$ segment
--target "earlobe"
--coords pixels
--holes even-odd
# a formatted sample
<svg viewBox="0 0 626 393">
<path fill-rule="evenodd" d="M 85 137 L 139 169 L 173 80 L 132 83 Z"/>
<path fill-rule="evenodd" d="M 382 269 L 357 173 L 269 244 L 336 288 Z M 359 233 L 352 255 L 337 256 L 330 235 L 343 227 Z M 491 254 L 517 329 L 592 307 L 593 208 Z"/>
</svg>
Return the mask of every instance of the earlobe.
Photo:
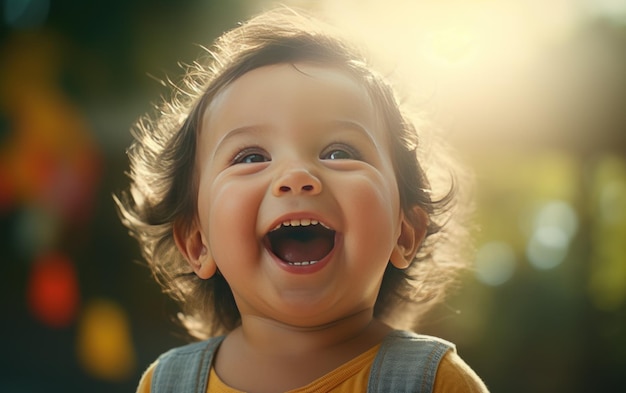
<svg viewBox="0 0 626 393">
<path fill-rule="evenodd" d="M 420 246 L 426 235 L 428 224 L 428 215 L 418 206 L 414 206 L 407 212 L 402 212 L 400 227 L 400 233 L 391 254 L 390 259 L 391 264 L 399 269 L 404 269 L 408 268 L 415 257 Z"/>
<path fill-rule="evenodd" d="M 211 277 L 215 274 L 217 267 L 199 229 L 195 226 L 186 231 L 175 225 L 173 230 L 175 243 L 177 247 L 197 276 L 202 279 L 207 279 Z"/>
</svg>

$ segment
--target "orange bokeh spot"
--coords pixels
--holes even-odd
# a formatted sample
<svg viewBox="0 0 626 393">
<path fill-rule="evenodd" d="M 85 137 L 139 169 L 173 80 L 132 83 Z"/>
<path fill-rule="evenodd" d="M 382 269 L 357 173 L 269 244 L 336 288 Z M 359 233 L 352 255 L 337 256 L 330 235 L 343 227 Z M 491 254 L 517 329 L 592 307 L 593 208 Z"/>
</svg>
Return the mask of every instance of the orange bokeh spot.
<svg viewBox="0 0 626 393">
<path fill-rule="evenodd" d="M 79 293 L 75 269 L 68 257 L 58 253 L 50 253 L 39 258 L 33 265 L 27 289 L 28 305 L 31 312 L 39 321 L 51 327 L 60 328 L 69 326 L 75 319 L 79 301 Z"/>
</svg>

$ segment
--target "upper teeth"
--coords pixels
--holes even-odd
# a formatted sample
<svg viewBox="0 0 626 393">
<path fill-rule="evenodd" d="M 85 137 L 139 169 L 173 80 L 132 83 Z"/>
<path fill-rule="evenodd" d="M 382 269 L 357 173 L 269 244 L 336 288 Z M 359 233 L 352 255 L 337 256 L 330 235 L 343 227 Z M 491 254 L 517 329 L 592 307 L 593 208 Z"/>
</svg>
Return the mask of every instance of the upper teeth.
<svg viewBox="0 0 626 393">
<path fill-rule="evenodd" d="M 319 220 L 304 218 L 306 219 L 296 219 L 286 220 L 281 223 L 280 223 L 273 228 L 273 230 L 276 230 L 284 226 L 302 226 L 317 225 L 319 224 L 328 229 L 331 229 L 327 225 L 323 223 L 318 221 Z"/>
</svg>

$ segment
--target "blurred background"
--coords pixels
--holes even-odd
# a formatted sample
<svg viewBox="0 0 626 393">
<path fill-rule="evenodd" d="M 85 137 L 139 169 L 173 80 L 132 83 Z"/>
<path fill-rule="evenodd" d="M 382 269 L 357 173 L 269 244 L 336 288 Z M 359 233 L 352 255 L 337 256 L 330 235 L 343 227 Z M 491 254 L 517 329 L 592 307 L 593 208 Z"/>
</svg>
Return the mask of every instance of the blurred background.
<svg viewBox="0 0 626 393">
<path fill-rule="evenodd" d="M 619 0 L 470 0 L 283 1 L 319 13 L 371 45 L 378 53 L 380 67 L 398 83 L 401 95 L 411 96 L 476 175 L 477 223 L 475 269 L 463 277 L 463 286 L 426 320 L 421 330 L 457 342 L 459 352 L 494 392 L 568 392 L 613 391 L 626 384 L 626 2 Z M 158 81 L 181 78 L 180 63 L 190 63 L 220 32 L 277 3 L 271 1 L 217 0 L 135 0 L 131 1 L 1 0 L 0 47 L 0 300 L 3 311 L 0 327 L 0 392 L 133 392 L 143 370 L 164 350 L 185 342 L 182 329 L 172 321 L 176 308 L 161 292 L 142 263 L 137 246 L 119 222 L 111 195 L 127 187 L 125 150 L 131 140 L 129 130 L 134 121 L 169 91 Z"/>
</svg>

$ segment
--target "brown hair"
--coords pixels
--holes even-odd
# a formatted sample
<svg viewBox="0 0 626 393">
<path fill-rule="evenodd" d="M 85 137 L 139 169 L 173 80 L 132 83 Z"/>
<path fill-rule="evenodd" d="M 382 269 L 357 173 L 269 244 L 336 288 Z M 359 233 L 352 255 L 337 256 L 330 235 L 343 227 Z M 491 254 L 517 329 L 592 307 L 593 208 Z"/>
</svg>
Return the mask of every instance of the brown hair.
<svg viewBox="0 0 626 393">
<path fill-rule="evenodd" d="M 393 160 L 402 207 L 409 216 L 411 207 L 417 205 L 429 215 L 428 232 L 416 258 L 406 270 L 400 270 L 388 264 L 374 310 L 374 315 L 397 327 L 411 328 L 426 308 L 442 298 L 447 286 L 454 281 L 455 272 L 464 265 L 458 254 L 459 246 L 463 244 L 464 232 L 457 215 L 450 214 L 457 191 L 452 183 L 439 199 L 433 200 L 431 184 L 418 159 L 420 142 L 414 122 L 398 103 L 388 82 L 371 68 L 366 57 L 337 31 L 315 19 L 284 9 L 263 13 L 221 36 L 208 51 L 206 65 L 196 62 L 189 69 L 181 87 L 176 88 L 171 99 L 160 105 L 157 117 L 144 116 L 133 129 L 135 140 L 129 149 L 131 183 L 129 190 L 116 199 L 123 222 L 140 243 L 143 255 L 164 291 L 180 303 L 183 311 L 178 315 L 191 335 L 205 337 L 229 331 L 240 325 L 240 316 L 229 285 L 222 276 L 217 274 L 207 280 L 202 280 L 195 275 L 176 247 L 173 234 L 174 225 L 187 226 L 197 217 L 197 182 L 194 167 L 197 137 L 200 130 L 202 115 L 213 98 L 227 85 L 250 70 L 271 64 L 307 61 L 339 68 L 351 74 L 366 87 L 389 133 Z M 403 307 L 422 306 L 418 313 Z M 445 168 L 444 173 L 451 174 L 451 168 Z"/>
</svg>

